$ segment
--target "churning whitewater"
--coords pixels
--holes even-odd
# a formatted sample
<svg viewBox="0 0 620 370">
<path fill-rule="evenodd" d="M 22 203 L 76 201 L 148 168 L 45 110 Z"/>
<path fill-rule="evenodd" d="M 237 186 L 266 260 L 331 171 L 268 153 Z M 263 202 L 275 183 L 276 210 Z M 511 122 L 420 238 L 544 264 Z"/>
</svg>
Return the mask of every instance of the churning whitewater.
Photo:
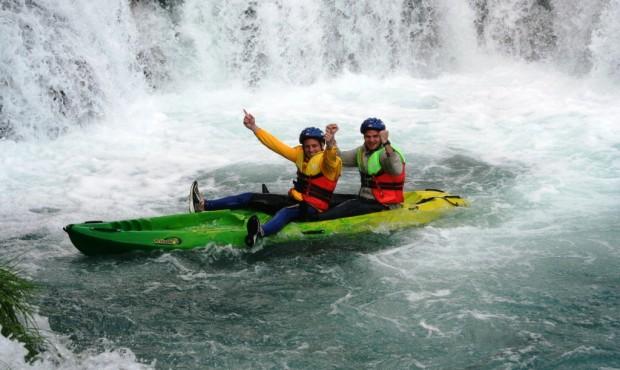
<svg viewBox="0 0 620 370">
<path fill-rule="evenodd" d="M 0 367 L 50 369 L 159 368 L 620 368 L 620 272 L 620 212 L 620 0 L 406 0 L 389 2 L 329 0 L 300 3 L 295 1 L 119 0 L 94 4 L 64 0 L 0 0 L 0 262 L 12 264 L 38 285 L 36 319 L 49 347 L 31 365 L 24 360 L 27 351 L 19 342 L 0 336 Z M 266 183 L 272 192 L 286 193 L 295 174 L 292 165 L 263 147 L 242 124 L 243 108 L 253 113 L 259 125 L 293 146 L 302 127 L 339 123 L 338 146 L 346 150 L 361 144 L 359 125 L 366 117 L 380 117 L 407 159 L 406 189 L 439 188 L 467 198 L 472 205 L 427 226 L 390 234 L 380 230 L 362 238 L 292 244 L 248 253 L 213 244 L 195 250 L 90 258 L 79 254 L 62 230 L 63 225 L 91 220 L 113 220 L 187 212 L 188 185 L 196 178 L 209 199 L 254 190 Z M 349 194 L 359 188 L 359 174 L 347 170 L 336 191 Z"/>
</svg>

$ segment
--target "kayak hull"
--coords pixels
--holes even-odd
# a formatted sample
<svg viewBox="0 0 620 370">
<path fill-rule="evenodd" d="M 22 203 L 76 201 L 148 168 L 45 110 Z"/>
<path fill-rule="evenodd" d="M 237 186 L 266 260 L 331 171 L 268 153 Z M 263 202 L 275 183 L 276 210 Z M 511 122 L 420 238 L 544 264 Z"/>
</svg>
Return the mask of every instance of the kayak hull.
<svg viewBox="0 0 620 370">
<path fill-rule="evenodd" d="M 251 210 L 220 210 L 189 214 L 179 214 L 148 218 L 142 218 L 108 222 L 96 221 L 67 225 L 64 229 L 68 234 L 73 245 L 85 255 L 96 255 L 117 254 L 135 251 L 190 249 L 211 245 L 226 246 L 245 249 L 246 223 L 248 218 L 255 213 L 264 224 L 272 216 Z M 452 196 L 440 190 L 429 189 L 409 192 L 405 193 L 405 200 L 403 208 L 331 220 L 307 222 L 294 222 L 289 224 L 276 235 L 265 238 L 264 243 L 269 245 L 298 240 L 328 238 L 338 235 L 352 235 L 367 232 L 387 232 L 426 224 L 440 217 L 445 213 L 457 207 L 466 206 L 468 202 L 457 196 Z"/>
</svg>

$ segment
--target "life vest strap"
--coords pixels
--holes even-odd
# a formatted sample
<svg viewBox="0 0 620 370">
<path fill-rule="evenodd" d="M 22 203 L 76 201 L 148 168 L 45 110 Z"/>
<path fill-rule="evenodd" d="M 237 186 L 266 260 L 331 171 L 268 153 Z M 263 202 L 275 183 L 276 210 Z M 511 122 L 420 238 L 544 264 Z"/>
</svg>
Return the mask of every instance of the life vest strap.
<svg viewBox="0 0 620 370">
<path fill-rule="evenodd" d="M 404 181 L 400 182 L 382 182 L 378 184 L 375 179 L 375 176 L 371 176 L 363 173 L 362 172 L 360 177 L 361 181 L 361 185 L 364 187 L 373 188 L 379 188 L 387 190 L 402 190 L 404 187 Z"/>
<path fill-rule="evenodd" d="M 297 174 L 297 180 L 293 182 L 295 190 L 296 190 L 302 194 L 306 194 L 326 202 L 330 202 L 334 190 L 327 189 L 320 186 L 315 183 L 313 184 L 308 180 L 322 177 L 322 175 L 313 176 L 309 176 L 299 172 Z"/>
<path fill-rule="evenodd" d="M 321 173 L 314 175 L 307 175 L 298 170 L 297 171 L 297 175 L 298 179 L 302 178 L 305 179 L 315 179 L 323 176 L 323 174 Z"/>
<path fill-rule="evenodd" d="M 379 188 L 386 190 L 403 190 L 404 188 L 404 183 L 398 183 L 392 182 L 394 183 L 381 183 L 379 187 L 376 183 L 374 187 Z"/>
<path fill-rule="evenodd" d="M 327 190 L 319 187 L 315 185 L 316 186 L 311 186 L 308 192 L 309 195 L 322 200 L 329 202 L 331 199 L 333 192 Z"/>
</svg>

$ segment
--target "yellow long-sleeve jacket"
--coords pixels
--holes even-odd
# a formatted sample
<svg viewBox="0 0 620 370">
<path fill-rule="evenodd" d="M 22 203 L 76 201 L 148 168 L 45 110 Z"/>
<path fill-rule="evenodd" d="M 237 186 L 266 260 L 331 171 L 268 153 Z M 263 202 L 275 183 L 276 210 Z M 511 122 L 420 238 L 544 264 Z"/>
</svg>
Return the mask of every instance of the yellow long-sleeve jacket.
<svg viewBox="0 0 620 370">
<path fill-rule="evenodd" d="M 271 150 L 285 158 L 295 163 L 299 173 L 311 178 L 320 175 L 324 176 L 335 184 L 340 176 L 342 169 L 342 162 L 338 154 L 336 147 L 324 150 L 316 154 L 311 159 L 306 159 L 301 145 L 292 147 L 284 143 L 264 129 L 258 128 L 254 133 L 261 143 Z M 306 196 L 293 187 L 289 193 L 296 201 L 308 200 Z"/>
</svg>

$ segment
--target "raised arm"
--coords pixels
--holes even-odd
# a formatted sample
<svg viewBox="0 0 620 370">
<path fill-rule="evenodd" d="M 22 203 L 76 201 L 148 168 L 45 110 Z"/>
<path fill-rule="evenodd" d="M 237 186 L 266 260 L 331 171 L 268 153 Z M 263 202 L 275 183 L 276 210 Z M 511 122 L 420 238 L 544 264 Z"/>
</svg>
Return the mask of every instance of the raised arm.
<svg viewBox="0 0 620 370">
<path fill-rule="evenodd" d="M 295 162 L 297 157 L 298 150 L 287 145 L 265 130 L 258 127 L 255 122 L 254 116 L 244 110 L 244 116 L 243 123 L 245 127 L 252 131 L 262 144 L 269 148 L 271 150 L 289 160 Z"/>
<path fill-rule="evenodd" d="M 382 154 L 380 159 L 382 167 L 384 171 L 391 175 L 400 175 L 403 170 L 403 160 L 399 154 L 395 153 L 388 138 L 389 136 L 389 131 L 383 129 L 380 133 L 381 141 L 384 146 L 385 150 Z"/>
<path fill-rule="evenodd" d="M 326 143 L 326 148 L 323 155 L 323 161 L 321 165 L 321 170 L 324 175 L 331 180 L 336 180 L 340 176 L 342 169 L 342 161 L 338 155 L 337 144 L 335 139 L 335 135 L 338 130 L 337 124 L 330 124 L 326 126 L 324 138 Z"/>
<path fill-rule="evenodd" d="M 356 160 L 357 152 L 357 148 L 349 150 L 343 151 L 338 148 L 337 147 L 337 152 L 342 161 L 342 165 L 346 167 L 357 167 L 357 158 Z"/>
</svg>

